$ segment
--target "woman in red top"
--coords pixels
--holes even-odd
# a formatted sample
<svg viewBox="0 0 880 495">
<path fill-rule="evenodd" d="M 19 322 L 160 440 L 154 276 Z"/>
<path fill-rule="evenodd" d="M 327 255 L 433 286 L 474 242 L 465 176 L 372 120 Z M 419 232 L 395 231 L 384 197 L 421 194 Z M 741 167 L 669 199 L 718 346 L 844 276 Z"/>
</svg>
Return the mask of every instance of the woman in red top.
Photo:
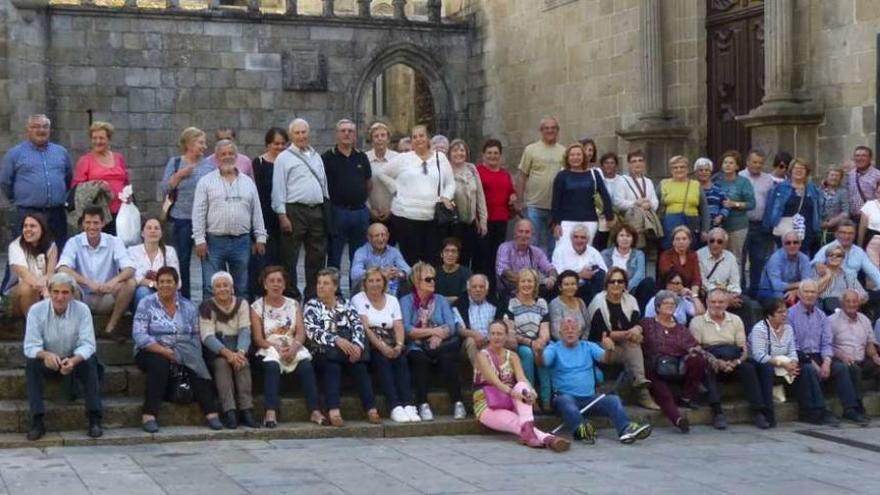
<svg viewBox="0 0 880 495">
<path fill-rule="evenodd" d="M 481 257 L 473 262 L 480 261 L 473 268 L 475 272 L 490 275 L 490 280 L 494 280 L 494 268 L 498 247 L 505 241 L 508 223 L 511 215 L 511 210 L 517 199 L 512 178 L 510 174 L 502 163 L 502 143 L 496 139 L 488 139 L 483 147 L 483 163 L 477 165 L 477 169 L 484 191 L 487 209 L 487 234 L 479 239 Z"/>
<path fill-rule="evenodd" d="M 664 280 L 668 272 L 674 271 L 680 274 L 682 278 L 683 286 L 690 289 L 693 294 L 698 294 L 701 287 L 701 277 L 699 261 L 696 252 L 690 248 L 692 239 L 691 230 L 686 226 L 681 225 L 672 230 L 673 247 L 663 252 L 660 256 L 658 262 L 658 279 Z"/>
<path fill-rule="evenodd" d="M 104 181 L 111 191 L 113 196 L 109 206 L 110 211 L 114 219 L 120 208 L 121 202 L 118 197 L 124 186 L 129 184 L 129 179 L 125 161 L 123 155 L 111 150 L 111 143 L 114 127 L 109 123 L 97 121 L 90 126 L 89 131 L 91 150 L 77 161 L 71 185 L 71 189 L 81 183 L 98 180 Z M 115 235 L 115 221 L 111 221 L 105 226 L 104 231 Z"/>
</svg>

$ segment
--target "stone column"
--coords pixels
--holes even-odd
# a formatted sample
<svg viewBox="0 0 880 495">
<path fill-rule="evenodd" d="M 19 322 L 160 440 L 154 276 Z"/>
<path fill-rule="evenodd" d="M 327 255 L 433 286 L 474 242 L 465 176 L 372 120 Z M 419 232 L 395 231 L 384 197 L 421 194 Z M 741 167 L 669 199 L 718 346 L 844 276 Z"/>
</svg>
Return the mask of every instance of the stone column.
<svg viewBox="0 0 880 495">
<path fill-rule="evenodd" d="M 794 0 L 776 0 L 764 3 L 764 38 L 765 60 L 765 95 L 762 101 L 766 103 L 777 101 L 793 101 L 792 75 L 793 67 L 793 38 L 792 27 L 794 12 Z"/>
<path fill-rule="evenodd" d="M 287 0 L 286 8 L 285 12 L 287 16 L 294 16 L 298 15 L 297 0 Z"/>
<path fill-rule="evenodd" d="M 138 6 L 137 4 L 137 0 L 126 0 L 125 3 L 125 7 L 128 8 L 137 8 Z"/>
<path fill-rule="evenodd" d="M 394 18 L 399 19 L 406 19 L 405 8 L 407 0 L 393 0 L 392 2 L 394 10 Z"/>
<path fill-rule="evenodd" d="M 427 6 L 428 8 L 428 14 L 429 22 L 434 23 L 440 23 L 442 19 L 442 0 L 428 0 Z"/>
<path fill-rule="evenodd" d="M 370 18 L 371 14 L 370 9 L 372 0 L 358 0 L 359 12 L 359 16 L 363 18 Z"/>
<path fill-rule="evenodd" d="M 640 25 L 640 42 L 642 47 L 641 60 L 641 77 L 643 84 L 643 104 L 640 118 L 663 118 L 665 111 L 665 92 L 662 69 L 663 59 L 661 29 L 661 15 L 660 2 L 656 0 L 641 0 Z"/>
<path fill-rule="evenodd" d="M 335 0 L 323 0 L 323 17 L 331 17 L 335 16 Z"/>
<path fill-rule="evenodd" d="M 262 1 L 260 0 L 248 0 L 247 12 L 253 14 L 258 14 L 260 11 L 260 9 Z"/>
</svg>

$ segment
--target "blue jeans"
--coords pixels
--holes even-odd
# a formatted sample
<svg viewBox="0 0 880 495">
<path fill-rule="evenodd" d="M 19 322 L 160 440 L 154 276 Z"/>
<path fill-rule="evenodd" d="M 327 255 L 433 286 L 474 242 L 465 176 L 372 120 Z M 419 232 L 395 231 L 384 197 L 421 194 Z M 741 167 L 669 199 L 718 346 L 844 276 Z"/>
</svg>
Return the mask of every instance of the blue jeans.
<svg viewBox="0 0 880 495">
<path fill-rule="evenodd" d="M 343 251 L 347 243 L 349 248 L 349 262 L 353 259 L 354 251 L 365 244 L 367 239 L 367 230 L 369 226 L 369 210 L 365 207 L 356 210 L 340 207 L 333 205 L 335 232 L 329 240 L 328 257 L 328 266 L 340 268 Z"/>
<path fill-rule="evenodd" d="M 555 397 L 554 405 L 562 417 L 565 425 L 573 432 L 583 423 L 584 418 L 579 411 L 597 397 L 577 397 L 565 394 L 560 394 Z M 629 419 L 624 410 L 620 398 L 615 395 L 607 395 L 590 408 L 586 414 L 593 416 L 599 416 L 608 417 L 612 422 L 618 434 L 622 434 L 630 423 Z"/>
<path fill-rule="evenodd" d="M 281 369 L 279 364 L 275 362 L 263 362 L 264 384 L 264 405 L 265 409 L 278 410 L 280 405 L 280 391 Z M 292 374 L 297 375 L 304 392 L 307 406 L 307 408 L 310 413 L 319 409 L 317 384 L 314 369 L 310 360 L 304 360 L 299 363 Z"/>
<path fill-rule="evenodd" d="M 517 351 L 527 378 L 532 385 L 538 384 L 538 391 L 542 404 L 546 407 L 550 404 L 551 392 L 550 375 L 549 370 L 545 367 L 540 367 L 536 365 L 533 351 L 530 346 L 519 345 Z M 538 381 L 536 383 L 536 369 Z"/>
<path fill-rule="evenodd" d="M 748 287 L 749 293 L 753 298 L 757 296 L 761 277 L 767 260 L 773 252 L 774 245 L 772 236 L 764 230 L 761 222 L 751 222 L 750 220 L 746 241 L 746 255 L 749 261 Z"/>
<path fill-rule="evenodd" d="M 374 348 L 370 357 L 373 369 L 382 387 L 388 409 L 399 406 L 414 405 L 412 394 L 408 361 L 406 355 L 402 354 L 398 358 L 391 360 L 387 358 Z"/>
<path fill-rule="evenodd" d="M 251 238 L 249 234 L 234 236 L 218 236 L 207 234 L 206 239 L 208 250 L 208 255 L 202 262 L 202 269 L 203 297 L 208 298 L 211 294 L 211 277 L 218 271 L 227 271 L 233 276 L 235 295 L 247 299 L 248 295 L 248 266 L 251 248 Z"/>
<path fill-rule="evenodd" d="M 172 218 L 173 226 L 173 244 L 179 259 L 180 267 L 181 292 L 185 298 L 190 299 L 190 291 L 191 287 L 190 280 L 190 268 L 193 248 L 192 229 L 192 221 L 188 219 L 182 219 Z"/>
<path fill-rule="evenodd" d="M 146 297 L 156 292 L 155 290 L 150 288 L 138 285 L 136 289 L 133 297 L 132 304 L 132 313 L 136 312 L 139 302 Z"/>
<path fill-rule="evenodd" d="M 550 258 L 555 246 L 555 242 L 550 225 L 550 210 L 536 207 L 528 206 L 525 211 L 526 218 L 531 221 L 534 230 L 533 235 L 531 240 L 532 244 L 541 247 Z"/>
</svg>

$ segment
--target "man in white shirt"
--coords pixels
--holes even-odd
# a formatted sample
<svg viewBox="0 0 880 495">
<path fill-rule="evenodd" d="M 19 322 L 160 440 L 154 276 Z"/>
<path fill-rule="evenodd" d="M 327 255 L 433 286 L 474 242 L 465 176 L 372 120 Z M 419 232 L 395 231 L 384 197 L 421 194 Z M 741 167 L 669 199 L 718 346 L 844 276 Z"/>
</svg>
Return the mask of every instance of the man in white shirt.
<svg viewBox="0 0 880 495">
<path fill-rule="evenodd" d="M 553 253 L 552 263 L 558 273 L 568 270 L 574 271 L 578 275 L 579 281 L 578 296 L 584 300 L 585 304 L 589 305 L 595 295 L 603 290 L 605 275 L 607 271 L 607 267 L 601 253 L 590 245 L 589 233 L 585 225 L 579 224 L 572 229 L 570 236 L 571 244 L 559 243 Z"/>
<path fill-rule="evenodd" d="M 739 266 L 733 253 L 726 249 L 729 238 L 727 233 L 722 227 L 715 227 L 707 233 L 707 245 L 697 251 L 703 289 L 708 293 L 715 289 L 723 289 L 728 297 L 727 310 L 741 319 L 747 332 L 750 331 L 755 322 L 759 317 L 760 309 L 754 301 L 743 294 L 740 278 Z"/>
</svg>

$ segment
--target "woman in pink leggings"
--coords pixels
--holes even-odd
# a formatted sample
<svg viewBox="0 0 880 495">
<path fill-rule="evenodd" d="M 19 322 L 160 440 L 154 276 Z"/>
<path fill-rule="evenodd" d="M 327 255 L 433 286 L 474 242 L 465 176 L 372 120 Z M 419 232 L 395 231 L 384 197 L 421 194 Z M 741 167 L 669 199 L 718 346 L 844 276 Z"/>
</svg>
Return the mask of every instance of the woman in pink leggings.
<svg viewBox="0 0 880 495">
<path fill-rule="evenodd" d="M 557 452 L 562 452 L 570 449 L 570 441 L 544 432 L 534 427 L 533 407 L 537 395 L 526 378 L 521 363 L 517 354 L 505 348 L 508 336 L 506 323 L 497 319 L 488 326 L 489 346 L 478 354 L 477 367 L 474 374 L 475 391 L 473 397 L 475 414 L 480 423 L 494 430 L 517 434 L 522 443 L 531 447 L 542 448 L 549 448 Z M 487 393 L 504 404 L 493 403 L 496 408 L 490 408 Z M 504 399 L 504 395 L 509 396 L 510 402 Z M 490 388 L 494 388 L 494 392 L 486 392 Z"/>
</svg>

